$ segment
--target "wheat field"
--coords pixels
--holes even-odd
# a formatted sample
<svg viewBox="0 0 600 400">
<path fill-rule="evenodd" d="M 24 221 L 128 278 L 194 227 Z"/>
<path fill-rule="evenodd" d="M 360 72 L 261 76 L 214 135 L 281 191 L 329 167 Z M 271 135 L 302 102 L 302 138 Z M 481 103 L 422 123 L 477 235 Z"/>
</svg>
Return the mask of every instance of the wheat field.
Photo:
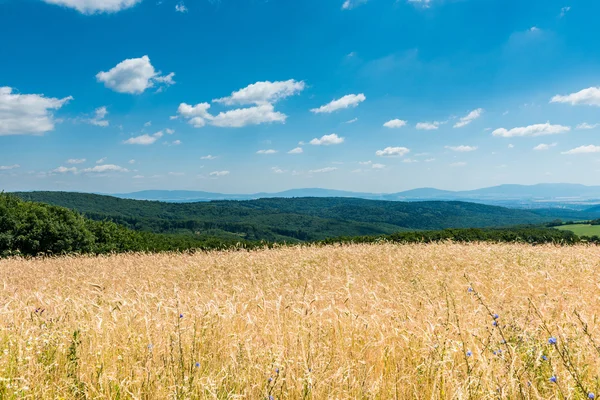
<svg viewBox="0 0 600 400">
<path fill-rule="evenodd" d="M 569 247 L 486 244 L 447 244 L 419 245 L 346 245 L 322 247 L 288 247 L 248 252 L 238 251 L 189 254 L 129 255 L 0 260 L 0 398 L 61 399 L 319 399 L 563 399 L 593 398 L 600 390 L 600 340 L 599 311 L 600 247 Z"/>
</svg>

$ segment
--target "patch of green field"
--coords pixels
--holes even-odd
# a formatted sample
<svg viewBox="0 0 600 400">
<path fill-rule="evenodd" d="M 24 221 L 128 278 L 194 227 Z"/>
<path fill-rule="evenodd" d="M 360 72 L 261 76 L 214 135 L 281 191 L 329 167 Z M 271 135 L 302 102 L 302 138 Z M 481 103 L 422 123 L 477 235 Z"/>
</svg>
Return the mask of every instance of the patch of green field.
<svg viewBox="0 0 600 400">
<path fill-rule="evenodd" d="M 588 236 L 590 237 L 595 235 L 600 236 L 600 225 L 578 224 L 573 224 L 569 225 L 564 225 L 556 227 L 557 229 L 562 230 L 567 230 L 572 232 L 579 236 Z"/>
</svg>

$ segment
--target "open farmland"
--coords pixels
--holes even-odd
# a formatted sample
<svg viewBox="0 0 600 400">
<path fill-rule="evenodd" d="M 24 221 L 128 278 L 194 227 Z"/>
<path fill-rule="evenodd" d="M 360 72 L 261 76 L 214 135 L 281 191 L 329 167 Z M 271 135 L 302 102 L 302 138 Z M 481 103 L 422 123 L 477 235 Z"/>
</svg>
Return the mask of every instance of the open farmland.
<svg viewBox="0 0 600 400">
<path fill-rule="evenodd" d="M 568 225 L 563 225 L 555 227 L 561 230 L 567 230 L 572 232 L 579 236 L 588 236 L 590 237 L 595 235 L 600 237 L 600 225 L 580 224 L 572 224 Z"/>
<path fill-rule="evenodd" d="M 67 399 L 95 398 L 148 399 L 190 398 L 249 399 L 374 399 L 585 398 L 600 391 L 600 340 L 598 278 L 600 271 L 600 247 L 591 246 L 558 247 L 505 244 L 455 244 L 399 245 L 383 244 L 316 247 L 293 247 L 247 252 L 218 252 L 189 255 L 173 254 L 0 260 L 1 295 L 0 330 L 0 398 Z"/>
</svg>

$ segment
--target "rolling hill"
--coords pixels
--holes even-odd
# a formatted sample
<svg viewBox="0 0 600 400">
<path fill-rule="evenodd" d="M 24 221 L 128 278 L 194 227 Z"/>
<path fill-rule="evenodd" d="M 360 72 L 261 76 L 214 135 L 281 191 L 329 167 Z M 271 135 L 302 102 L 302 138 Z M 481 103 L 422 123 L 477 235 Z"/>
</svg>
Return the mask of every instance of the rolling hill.
<svg viewBox="0 0 600 400">
<path fill-rule="evenodd" d="M 174 203 L 133 200 L 92 194 L 61 192 L 24 192 L 15 194 L 23 199 L 58 205 L 79 211 L 89 218 L 97 220 L 110 220 L 137 230 L 161 233 L 192 233 L 227 238 L 239 237 L 250 240 L 287 241 L 320 240 L 333 237 L 386 234 L 410 230 L 434 230 L 450 228 L 470 228 L 503 227 L 528 224 L 539 224 L 552 219 L 527 211 L 473 203 L 440 201 L 426 202 L 402 202 L 380 201 L 351 198 L 277 198 L 240 201 L 218 201 L 191 203 Z"/>
</svg>

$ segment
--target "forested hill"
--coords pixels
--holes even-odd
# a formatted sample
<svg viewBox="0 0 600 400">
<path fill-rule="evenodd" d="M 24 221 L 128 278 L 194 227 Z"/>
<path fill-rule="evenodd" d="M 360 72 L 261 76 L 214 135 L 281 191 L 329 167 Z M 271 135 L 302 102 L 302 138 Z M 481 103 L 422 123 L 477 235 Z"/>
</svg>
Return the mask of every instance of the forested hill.
<svg viewBox="0 0 600 400">
<path fill-rule="evenodd" d="M 14 194 L 24 199 L 62 206 L 79 211 L 91 219 L 102 220 L 108 219 L 134 229 L 162 233 L 192 233 L 227 238 L 237 237 L 252 240 L 282 241 L 287 240 L 320 240 L 333 237 L 385 234 L 409 230 L 433 230 L 450 228 L 497 227 L 542 223 L 551 219 L 528 211 L 478 204 L 452 201 L 404 202 L 379 201 L 348 198 L 318 198 L 264 199 L 245 201 L 219 201 L 195 203 L 169 203 L 122 199 L 109 196 L 66 192 L 22 192 Z"/>
</svg>

